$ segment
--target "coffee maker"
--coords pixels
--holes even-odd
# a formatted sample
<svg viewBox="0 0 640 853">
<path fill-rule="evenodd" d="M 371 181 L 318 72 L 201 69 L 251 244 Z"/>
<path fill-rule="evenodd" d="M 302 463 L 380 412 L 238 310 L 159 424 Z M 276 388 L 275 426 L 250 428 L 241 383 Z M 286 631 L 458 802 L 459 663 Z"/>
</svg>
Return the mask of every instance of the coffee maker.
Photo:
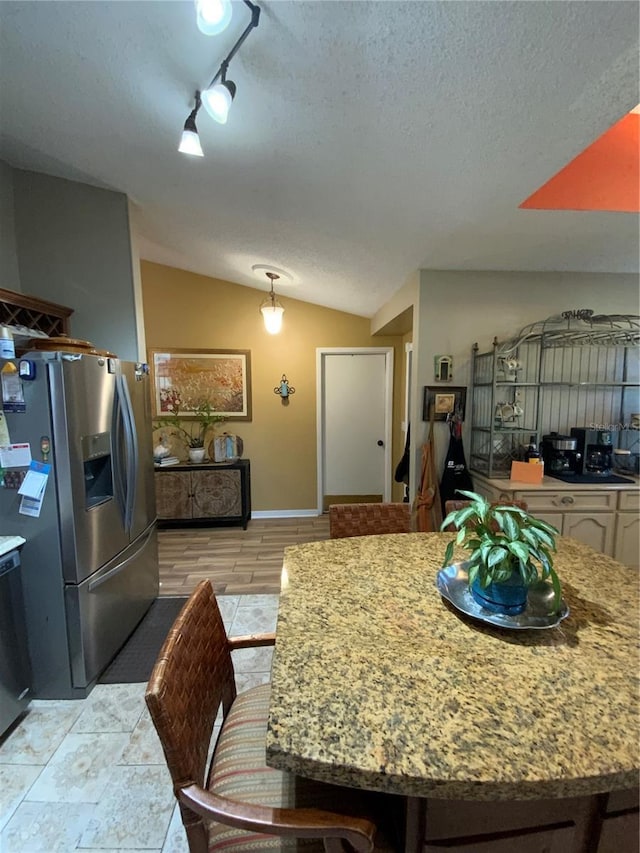
<svg viewBox="0 0 640 853">
<path fill-rule="evenodd" d="M 573 436 L 562 435 L 556 432 L 543 435 L 541 448 L 546 473 L 552 476 L 569 477 L 576 474 L 580 465 L 582 458 L 581 454 L 578 450 L 578 439 Z"/>
<path fill-rule="evenodd" d="M 613 444 L 610 432 L 605 430 L 596 430 L 573 427 L 571 431 L 571 436 L 576 438 L 578 443 L 577 451 L 581 454 L 576 473 L 607 477 L 611 475 L 613 464 Z"/>
</svg>

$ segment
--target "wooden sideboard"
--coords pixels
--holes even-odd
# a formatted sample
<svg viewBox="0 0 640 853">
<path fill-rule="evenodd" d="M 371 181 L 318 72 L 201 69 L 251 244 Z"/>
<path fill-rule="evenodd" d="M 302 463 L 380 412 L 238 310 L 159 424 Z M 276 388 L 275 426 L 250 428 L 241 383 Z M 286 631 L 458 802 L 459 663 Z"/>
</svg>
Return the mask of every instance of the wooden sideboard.
<svg viewBox="0 0 640 853">
<path fill-rule="evenodd" d="M 231 463 L 187 463 L 164 468 L 156 467 L 155 478 L 157 513 L 160 526 L 204 526 L 241 524 L 245 530 L 251 517 L 250 461 L 245 458 Z"/>
</svg>

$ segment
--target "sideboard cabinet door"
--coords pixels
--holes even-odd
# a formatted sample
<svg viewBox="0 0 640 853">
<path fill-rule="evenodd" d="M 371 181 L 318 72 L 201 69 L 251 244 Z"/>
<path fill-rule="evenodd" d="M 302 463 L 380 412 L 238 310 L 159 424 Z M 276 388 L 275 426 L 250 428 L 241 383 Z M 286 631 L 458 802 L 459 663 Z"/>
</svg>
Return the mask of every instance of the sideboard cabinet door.
<svg viewBox="0 0 640 853">
<path fill-rule="evenodd" d="M 155 482 L 157 514 L 159 519 L 192 519 L 191 484 L 191 474 L 187 471 L 162 471 L 156 473 Z"/>
<path fill-rule="evenodd" d="M 241 470 L 198 470 L 191 473 L 194 518 L 240 516 L 242 512 Z"/>
</svg>

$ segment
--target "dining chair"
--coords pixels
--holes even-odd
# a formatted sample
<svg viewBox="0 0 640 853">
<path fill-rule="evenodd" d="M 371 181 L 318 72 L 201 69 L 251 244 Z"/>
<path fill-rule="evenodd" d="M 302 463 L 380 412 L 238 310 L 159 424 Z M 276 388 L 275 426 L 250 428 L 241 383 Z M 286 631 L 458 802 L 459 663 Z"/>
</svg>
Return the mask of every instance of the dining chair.
<svg viewBox="0 0 640 853">
<path fill-rule="evenodd" d="M 330 538 L 341 538 L 377 534 L 400 533 L 411 533 L 411 509 L 408 503 L 379 502 L 371 503 L 331 504 L 329 510 Z"/>
<path fill-rule="evenodd" d="M 454 512 L 469 506 L 471 502 L 467 500 L 459 500 L 455 499 L 445 501 L 445 518 L 452 512 Z M 528 505 L 525 501 L 513 500 L 514 501 L 494 502 L 493 501 L 492 506 L 513 506 L 526 511 L 528 510 Z M 458 529 L 451 523 L 444 528 L 444 532 L 454 532 Z"/>
<path fill-rule="evenodd" d="M 344 788 L 307 780 L 266 766 L 265 754 L 270 684 L 259 685 L 237 694 L 231 650 L 274 645 L 275 633 L 228 638 L 210 580 L 201 581 L 182 609 L 161 648 L 146 690 L 145 699 L 165 755 L 191 853 L 297 850 L 301 838 L 306 853 L 352 851 L 367 853 L 374 849 L 375 824 L 364 815 L 367 806 L 375 808 L 363 792 Z M 214 727 L 219 708 L 223 709 L 221 728 L 215 740 Z M 210 762 L 208 756 L 212 739 L 215 744 Z"/>
</svg>

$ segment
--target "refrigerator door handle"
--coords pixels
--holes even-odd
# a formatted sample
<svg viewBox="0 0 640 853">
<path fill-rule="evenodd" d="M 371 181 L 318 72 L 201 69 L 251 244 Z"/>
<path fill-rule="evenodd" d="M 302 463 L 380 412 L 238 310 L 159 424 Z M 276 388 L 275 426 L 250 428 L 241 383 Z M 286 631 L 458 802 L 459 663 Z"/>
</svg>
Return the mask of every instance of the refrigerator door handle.
<svg viewBox="0 0 640 853">
<path fill-rule="evenodd" d="M 144 550 L 150 537 L 154 534 L 155 528 L 150 530 L 146 536 L 141 541 L 141 543 L 137 550 L 125 560 L 105 573 L 95 580 L 89 583 L 87 588 L 88 592 L 92 592 L 121 572 L 133 561 L 138 558 L 139 554 Z"/>
<path fill-rule="evenodd" d="M 138 462 L 138 446 L 132 405 L 126 378 L 122 373 L 117 376 L 117 385 L 119 393 L 126 451 L 125 520 L 125 528 L 129 533 L 133 525 L 133 516 L 136 498 L 136 486 Z"/>
<path fill-rule="evenodd" d="M 125 468 L 126 453 L 123 439 L 124 425 L 120 385 L 117 377 L 115 382 L 114 397 L 113 420 L 114 448 L 115 463 L 113 467 L 115 492 L 124 528 L 128 530 L 126 522 L 126 512 L 127 502 Z"/>
</svg>

